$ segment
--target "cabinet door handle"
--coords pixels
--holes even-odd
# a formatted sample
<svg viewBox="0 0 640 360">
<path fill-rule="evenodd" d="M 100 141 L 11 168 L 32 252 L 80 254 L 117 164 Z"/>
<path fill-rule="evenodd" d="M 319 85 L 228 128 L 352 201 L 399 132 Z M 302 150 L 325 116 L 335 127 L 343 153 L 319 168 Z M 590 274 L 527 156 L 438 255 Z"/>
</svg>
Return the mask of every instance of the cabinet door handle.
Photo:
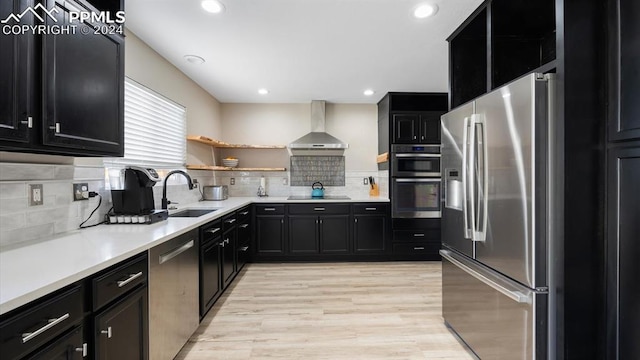
<svg viewBox="0 0 640 360">
<path fill-rule="evenodd" d="M 88 352 L 88 345 L 87 343 L 83 343 L 82 346 L 74 349 L 77 352 L 81 352 L 83 358 L 87 356 Z"/>
<path fill-rule="evenodd" d="M 426 138 L 423 136 L 421 136 L 421 140 L 424 140 Z"/>
<path fill-rule="evenodd" d="M 23 124 L 27 125 L 28 128 L 33 128 L 33 117 L 29 116 L 28 118 L 27 116 L 27 120 L 21 121 L 21 124 Z"/>
<path fill-rule="evenodd" d="M 423 237 L 426 235 L 423 233 L 414 233 L 413 236 L 416 237 Z"/>
<path fill-rule="evenodd" d="M 325 208 L 323 207 L 314 207 L 314 211 L 325 211 Z"/>
<path fill-rule="evenodd" d="M 209 229 L 205 231 L 207 233 L 214 234 L 222 229 L 218 228 L 212 228 L 214 229 Z"/>
<path fill-rule="evenodd" d="M 426 248 L 422 247 L 415 247 L 412 249 L 417 250 L 423 250 Z"/>
<path fill-rule="evenodd" d="M 358 223 L 358 219 L 356 217 L 354 220 L 355 223 Z"/>
<path fill-rule="evenodd" d="M 108 330 L 101 330 L 100 333 L 103 334 L 107 334 L 107 337 L 110 338 L 112 337 L 112 327 L 110 326 L 106 329 Z"/>
<path fill-rule="evenodd" d="M 70 317 L 70 313 L 66 313 L 58 318 L 50 319 L 46 320 L 49 322 L 46 325 L 33 332 L 22 333 L 22 342 L 23 344 L 38 336 L 43 333 L 59 324 L 63 321 Z"/>
<path fill-rule="evenodd" d="M 416 138 L 415 134 L 413 137 L 414 141 Z"/>
<path fill-rule="evenodd" d="M 229 238 L 225 239 L 224 242 L 225 244 L 229 244 L 230 240 Z"/>
<path fill-rule="evenodd" d="M 281 224 L 284 224 L 284 219 L 281 219 Z"/>
<path fill-rule="evenodd" d="M 128 278 L 125 280 L 117 281 L 117 284 L 119 288 L 126 286 L 128 284 L 134 280 L 142 276 L 143 274 L 143 272 L 139 272 L 135 274 L 130 274 Z"/>
<path fill-rule="evenodd" d="M 250 225 L 246 224 L 243 224 L 239 226 L 240 228 L 244 229 L 248 227 Z"/>
<path fill-rule="evenodd" d="M 56 122 L 54 126 L 51 126 L 48 128 L 55 131 L 55 133 L 59 133 L 61 132 L 60 127 L 60 123 L 58 122 Z"/>
<path fill-rule="evenodd" d="M 364 209 L 367 211 L 375 211 L 378 209 L 374 207 L 368 207 Z"/>
<path fill-rule="evenodd" d="M 264 208 L 264 211 L 274 211 L 277 209 L 273 208 Z"/>
</svg>

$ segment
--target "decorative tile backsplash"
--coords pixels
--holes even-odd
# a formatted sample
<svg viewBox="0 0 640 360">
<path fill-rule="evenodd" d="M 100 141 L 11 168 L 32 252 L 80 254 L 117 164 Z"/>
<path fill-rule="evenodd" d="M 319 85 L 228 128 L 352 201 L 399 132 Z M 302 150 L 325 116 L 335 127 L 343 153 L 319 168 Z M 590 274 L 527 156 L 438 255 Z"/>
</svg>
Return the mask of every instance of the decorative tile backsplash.
<svg viewBox="0 0 640 360">
<path fill-rule="evenodd" d="M 325 186 L 345 186 L 345 160 L 344 156 L 290 156 L 291 186 L 310 186 L 315 182 L 320 182 Z"/>
</svg>

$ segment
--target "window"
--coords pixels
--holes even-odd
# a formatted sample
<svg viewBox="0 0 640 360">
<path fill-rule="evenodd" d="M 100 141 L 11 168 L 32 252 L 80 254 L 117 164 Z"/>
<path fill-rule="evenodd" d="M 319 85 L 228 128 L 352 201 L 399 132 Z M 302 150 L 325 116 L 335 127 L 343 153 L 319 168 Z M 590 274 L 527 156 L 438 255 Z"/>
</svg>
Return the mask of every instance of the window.
<svg viewBox="0 0 640 360">
<path fill-rule="evenodd" d="M 124 165 L 136 165 L 156 168 L 161 176 L 168 169 L 184 168 L 186 161 L 186 108 L 142 85 L 129 78 L 125 78 L 124 104 L 125 134 L 125 149 L 123 158 L 112 158 L 105 161 L 105 177 L 108 184 L 114 180 L 114 174 L 118 174 Z M 108 180 L 111 173 L 111 181 Z"/>
</svg>

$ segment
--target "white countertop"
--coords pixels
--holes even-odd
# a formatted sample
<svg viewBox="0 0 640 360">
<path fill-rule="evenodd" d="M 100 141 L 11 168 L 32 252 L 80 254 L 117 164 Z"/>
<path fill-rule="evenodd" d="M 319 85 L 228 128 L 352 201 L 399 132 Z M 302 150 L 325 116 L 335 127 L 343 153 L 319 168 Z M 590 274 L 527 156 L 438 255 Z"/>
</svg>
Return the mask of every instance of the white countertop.
<svg viewBox="0 0 640 360">
<path fill-rule="evenodd" d="M 195 218 L 171 217 L 165 221 L 147 225 L 103 225 L 65 233 L 51 239 L 0 252 L 0 314 L 3 314 L 38 298 L 84 278 L 179 235 L 247 205 L 254 203 L 303 203 L 311 201 L 297 200 L 289 200 L 285 197 L 232 197 L 224 201 L 205 201 L 181 206 L 177 211 L 187 208 L 217 208 L 217 211 Z M 370 197 L 358 199 L 344 200 L 319 200 L 323 202 L 389 202 L 386 198 Z"/>
</svg>

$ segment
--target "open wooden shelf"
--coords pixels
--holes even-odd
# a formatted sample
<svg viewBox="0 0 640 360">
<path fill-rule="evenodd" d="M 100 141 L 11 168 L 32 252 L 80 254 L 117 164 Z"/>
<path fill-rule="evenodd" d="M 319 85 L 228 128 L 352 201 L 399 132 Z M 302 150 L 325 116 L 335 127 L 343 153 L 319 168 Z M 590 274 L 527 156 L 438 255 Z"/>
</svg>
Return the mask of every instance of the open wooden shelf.
<svg viewBox="0 0 640 360">
<path fill-rule="evenodd" d="M 378 164 L 388 162 L 389 160 L 389 153 L 387 152 L 384 153 L 379 155 L 377 155 L 376 161 Z"/>
<path fill-rule="evenodd" d="M 209 145 L 216 148 L 224 148 L 247 149 L 286 149 L 286 145 L 261 145 L 239 144 L 232 144 L 202 136 L 198 135 L 187 135 L 187 140 L 201 143 Z"/>
<path fill-rule="evenodd" d="M 248 171 L 246 172 L 253 171 L 286 171 L 286 168 L 269 168 L 265 167 L 261 168 L 236 168 L 220 166 L 206 165 L 187 165 L 186 168 L 192 170 L 201 170 L 224 171 Z"/>
</svg>

